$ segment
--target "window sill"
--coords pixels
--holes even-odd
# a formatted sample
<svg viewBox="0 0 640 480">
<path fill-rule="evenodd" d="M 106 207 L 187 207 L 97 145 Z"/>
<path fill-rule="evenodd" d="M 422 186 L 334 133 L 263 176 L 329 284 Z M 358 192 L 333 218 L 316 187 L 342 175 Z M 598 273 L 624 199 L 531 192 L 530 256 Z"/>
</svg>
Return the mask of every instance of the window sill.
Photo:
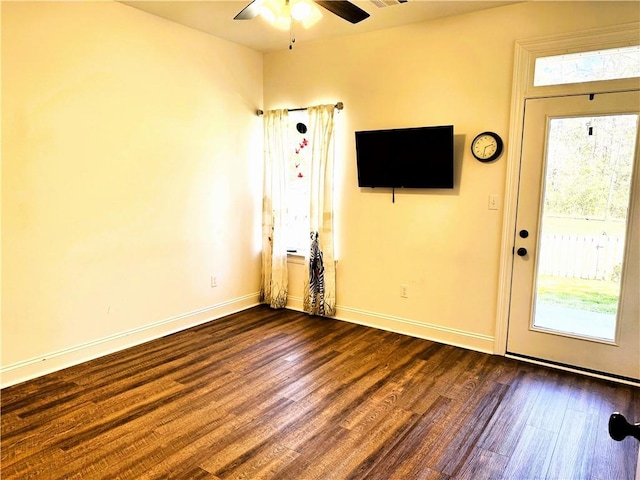
<svg viewBox="0 0 640 480">
<path fill-rule="evenodd" d="M 287 263 L 304 265 L 305 257 L 305 253 L 303 252 L 287 252 Z"/>
</svg>

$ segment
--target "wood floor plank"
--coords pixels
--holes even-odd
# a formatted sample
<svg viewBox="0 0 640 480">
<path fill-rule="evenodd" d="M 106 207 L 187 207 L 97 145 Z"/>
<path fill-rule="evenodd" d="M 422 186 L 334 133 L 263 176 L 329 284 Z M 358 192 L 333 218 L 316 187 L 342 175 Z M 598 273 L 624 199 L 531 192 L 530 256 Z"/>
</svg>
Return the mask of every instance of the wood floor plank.
<svg viewBox="0 0 640 480">
<path fill-rule="evenodd" d="M 0 398 L 1 418 L 0 458 L 2 479 L 193 479 L 224 480 L 233 478 L 290 480 L 491 479 L 569 478 L 633 480 L 638 456 L 638 442 L 631 438 L 616 443 L 607 435 L 608 416 L 618 410 L 634 421 L 640 420 L 640 389 L 545 368 L 336 320 L 260 306 L 2 390 Z"/>
<path fill-rule="evenodd" d="M 551 478 L 547 476 L 558 437 L 557 433 L 529 425 L 525 425 L 513 453 L 510 457 L 506 467 L 502 478 L 510 480 L 516 480 L 529 479 L 533 480 Z"/>
<path fill-rule="evenodd" d="M 137 451 L 142 451 L 140 444 L 149 444 L 153 438 L 151 426 L 167 420 L 191 407 L 198 399 L 198 395 L 206 395 L 206 390 L 198 390 L 197 394 L 181 395 L 172 406 L 175 412 L 168 408 L 148 409 L 146 417 L 136 419 L 132 422 L 120 424 L 117 428 L 107 429 L 101 428 L 95 441 L 90 441 L 77 445 L 71 450 L 63 451 L 56 447 L 52 451 L 54 455 L 47 459 L 46 471 L 55 472 L 62 464 L 67 471 L 83 471 L 88 457 L 101 462 L 109 458 L 118 458 L 131 445 L 136 445 Z M 76 439 L 76 431 L 96 425 L 100 426 L 100 423 L 129 413 L 129 405 L 138 405 L 142 399 L 147 403 L 171 390 L 174 384 L 163 382 L 156 384 L 154 381 L 153 388 L 147 387 L 143 392 L 137 389 L 96 406 L 95 410 L 82 412 L 81 422 L 76 419 L 61 419 L 56 422 L 63 429 L 60 433 L 44 431 L 47 436 L 43 439 L 35 439 L 40 446 L 52 444 L 70 437 Z"/>
<path fill-rule="evenodd" d="M 584 455 L 582 450 L 594 451 L 596 439 L 595 430 L 597 426 L 597 419 L 595 415 L 567 408 L 557 440 L 557 444 L 564 447 L 554 449 L 547 477 L 551 478 L 580 480 L 589 477 L 593 469 L 593 457 Z"/>
<path fill-rule="evenodd" d="M 511 456 L 514 451 L 542 388 L 544 383 L 544 377 L 534 372 L 526 371 L 519 373 L 511 384 L 508 394 L 498 408 L 493 422 L 488 425 L 477 444 L 484 449 L 507 457 Z"/>
<path fill-rule="evenodd" d="M 153 435 L 159 440 L 137 447 L 126 456 L 111 473 L 114 478 L 138 478 L 142 476 L 148 479 L 164 479 L 171 475 L 183 475 L 197 468 L 203 468 L 199 465 L 216 452 L 215 447 L 220 439 L 231 434 L 247 420 L 230 415 L 223 414 L 207 416 L 207 423 L 200 422 L 184 426 L 180 431 L 174 431 L 169 435 L 154 430 Z"/>
<path fill-rule="evenodd" d="M 248 422 L 243 423 L 210 448 L 210 457 L 201 463 L 203 468 L 219 477 L 224 478 L 237 467 L 244 463 L 271 439 L 281 427 L 280 424 L 291 414 L 292 400 L 281 398 L 263 411 L 263 415 Z M 280 421 L 273 422 L 274 417 Z"/>
<path fill-rule="evenodd" d="M 468 399 L 466 405 L 460 416 L 451 422 L 446 434 L 438 444 L 438 448 L 431 451 L 431 455 L 434 460 L 438 459 L 432 468 L 451 476 L 457 473 L 467 460 L 483 432 L 494 417 L 496 411 L 507 391 L 507 387 L 501 384 L 493 384 L 487 383 L 475 393 L 475 397 Z M 446 445 L 446 449 L 441 449 L 442 445 Z"/>
<path fill-rule="evenodd" d="M 474 447 L 467 460 L 454 477 L 458 480 L 475 480 L 479 479 L 492 480 L 497 480 L 503 478 L 504 472 L 509 458 L 498 454 L 478 447 Z"/>
<path fill-rule="evenodd" d="M 554 371 L 549 374 L 542 387 L 532 408 L 531 414 L 528 419 L 527 423 L 532 426 L 557 433 L 561 428 L 567 406 L 571 397 L 572 388 L 571 384 L 575 377 L 562 371 Z"/>
<path fill-rule="evenodd" d="M 3 435 L 3 442 L 13 447 L 9 449 L 2 449 L 2 458 L 3 464 L 8 464 L 19 460 L 41 448 L 54 444 L 66 438 L 77 438 L 76 435 L 84 429 L 92 428 L 102 420 L 111 416 L 117 415 L 130 405 L 136 405 L 143 394 L 147 398 L 165 394 L 170 388 L 179 389 L 183 388 L 173 383 L 162 380 L 146 386 L 142 389 L 133 389 L 122 393 L 101 404 L 93 402 L 85 402 L 70 410 L 61 405 L 59 410 L 51 410 L 41 418 L 30 417 L 30 422 L 20 431 L 13 431 Z"/>
<path fill-rule="evenodd" d="M 374 460 L 368 452 L 375 451 L 382 451 L 386 447 L 395 445 L 402 436 L 409 426 L 413 424 L 418 416 L 416 414 L 395 408 L 390 408 L 386 415 L 375 418 L 365 418 L 353 429 L 348 431 L 334 444 L 333 439 L 329 440 L 333 445 L 331 449 L 332 454 L 326 455 L 322 462 L 311 462 L 311 468 L 303 471 L 303 475 L 298 478 L 367 478 L 360 475 L 369 470 L 369 466 Z"/>
<path fill-rule="evenodd" d="M 446 397 L 440 396 L 429 409 L 410 425 L 402 439 L 397 442 L 394 448 L 380 455 L 376 452 L 377 460 L 364 478 L 420 478 L 424 475 L 431 475 L 435 470 L 429 468 L 427 464 L 429 459 L 429 452 L 434 448 L 444 429 L 445 421 L 453 401 Z"/>
<path fill-rule="evenodd" d="M 266 447 L 260 450 L 256 449 L 255 454 L 245 461 L 238 464 L 228 471 L 227 478 L 246 479 L 250 479 L 254 480 L 265 479 L 284 478 L 282 473 L 284 469 L 290 465 L 299 457 L 299 453 L 277 443 L 269 443 Z"/>
</svg>

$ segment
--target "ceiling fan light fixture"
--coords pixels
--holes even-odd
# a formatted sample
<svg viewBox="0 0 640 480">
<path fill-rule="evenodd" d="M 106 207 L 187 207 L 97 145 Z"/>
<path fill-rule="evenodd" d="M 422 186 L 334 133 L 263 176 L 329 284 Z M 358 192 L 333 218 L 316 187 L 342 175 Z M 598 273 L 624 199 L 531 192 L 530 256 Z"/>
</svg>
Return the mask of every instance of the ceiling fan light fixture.
<svg viewBox="0 0 640 480">
<path fill-rule="evenodd" d="M 303 22 L 310 16 L 312 11 L 312 7 L 310 3 L 304 0 L 291 1 L 291 15 L 295 20 Z"/>
<path fill-rule="evenodd" d="M 322 18 L 322 14 L 313 2 L 309 0 L 262 0 L 260 6 L 260 15 L 270 24 L 276 28 L 283 30 L 290 29 L 292 19 L 298 21 L 305 29 L 309 28 Z"/>
<path fill-rule="evenodd" d="M 311 27 L 321 20 L 323 16 L 320 10 L 313 1 L 309 0 L 295 0 L 292 4 L 292 14 L 293 18 L 297 20 L 302 24 L 303 28 L 307 29 Z M 294 9 L 302 8 L 306 15 L 302 18 L 297 18 L 294 14 Z M 304 7 L 298 7 L 298 5 L 304 5 Z"/>
<path fill-rule="evenodd" d="M 275 27 L 282 30 L 289 30 L 291 23 L 291 16 L 289 4 L 281 0 L 263 0 L 260 6 L 260 15 L 269 23 Z"/>
<path fill-rule="evenodd" d="M 259 14 L 262 17 L 268 22 L 270 23 L 274 23 L 276 19 L 277 15 L 277 12 L 273 9 L 271 5 L 266 3 L 267 2 L 263 2 L 260 6 Z"/>
</svg>

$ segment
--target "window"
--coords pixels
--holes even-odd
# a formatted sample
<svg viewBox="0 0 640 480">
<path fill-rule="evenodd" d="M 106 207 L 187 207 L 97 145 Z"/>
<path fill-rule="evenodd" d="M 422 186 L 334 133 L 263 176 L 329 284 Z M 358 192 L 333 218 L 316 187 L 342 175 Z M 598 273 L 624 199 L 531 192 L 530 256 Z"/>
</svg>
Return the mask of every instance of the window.
<svg viewBox="0 0 640 480">
<path fill-rule="evenodd" d="M 310 193 L 309 171 L 311 159 L 310 147 L 307 128 L 308 128 L 307 111 L 289 111 L 289 138 L 290 142 L 289 161 L 287 176 L 287 205 L 286 228 L 287 250 L 290 253 L 305 254 L 309 248 L 309 215 Z"/>
<path fill-rule="evenodd" d="M 640 46 L 634 46 L 570 54 L 540 57 L 535 60 L 535 71 L 533 85 L 537 87 L 541 86 L 558 85 L 596 81 L 620 79 L 640 77 Z"/>
</svg>

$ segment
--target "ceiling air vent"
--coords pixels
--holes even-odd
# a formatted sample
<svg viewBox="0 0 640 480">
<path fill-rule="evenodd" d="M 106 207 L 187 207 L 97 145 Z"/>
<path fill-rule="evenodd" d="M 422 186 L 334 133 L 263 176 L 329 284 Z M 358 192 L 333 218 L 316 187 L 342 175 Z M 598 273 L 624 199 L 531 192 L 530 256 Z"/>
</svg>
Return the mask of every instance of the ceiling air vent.
<svg viewBox="0 0 640 480">
<path fill-rule="evenodd" d="M 410 0 L 371 0 L 369 1 L 378 7 L 381 8 L 401 4 L 406 3 Z"/>
</svg>

